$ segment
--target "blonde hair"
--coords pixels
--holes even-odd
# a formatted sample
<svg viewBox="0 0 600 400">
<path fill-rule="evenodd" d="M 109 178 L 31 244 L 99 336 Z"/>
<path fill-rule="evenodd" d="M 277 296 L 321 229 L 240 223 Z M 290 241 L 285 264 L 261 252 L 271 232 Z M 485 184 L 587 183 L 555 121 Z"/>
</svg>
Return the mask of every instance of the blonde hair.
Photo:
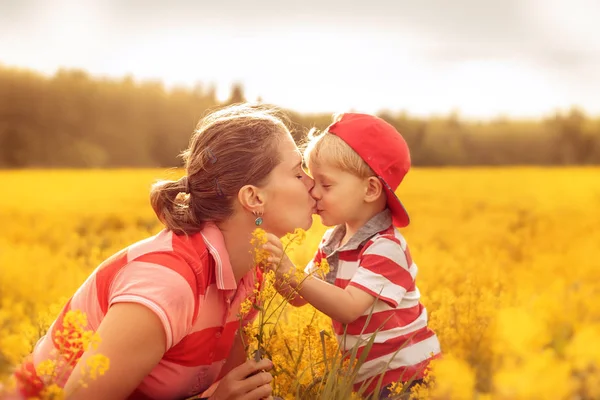
<svg viewBox="0 0 600 400">
<path fill-rule="evenodd" d="M 333 166 L 362 178 L 367 178 L 376 174 L 360 156 L 345 142 L 338 136 L 327 131 L 319 132 L 316 128 L 312 128 L 308 134 L 308 141 L 305 146 L 304 153 L 305 163 L 326 164 Z M 334 115 L 334 122 L 336 122 L 342 117 L 341 113 Z"/>
<path fill-rule="evenodd" d="M 185 163 L 186 175 L 177 181 L 159 181 L 153 185 L 150 195 L 150 202 L 157 216 L 167 228 L 177 234 L 193 234 L 201 230 L 204 223 L 208 221 L 223 221 L 232 215 L 234 202 L 241 187 L 248 184 L 260 186 L 266 183 L 271 171 L 281 162 L 278 152 L 278 146 L 281 140 L 289 131 L 286 126 L 287 119 L 277 107 L 265 105 L 238 104 L 214 111 L 201 120 L 191 138 L 189 146 L 181 155 Z"/>
</svg>

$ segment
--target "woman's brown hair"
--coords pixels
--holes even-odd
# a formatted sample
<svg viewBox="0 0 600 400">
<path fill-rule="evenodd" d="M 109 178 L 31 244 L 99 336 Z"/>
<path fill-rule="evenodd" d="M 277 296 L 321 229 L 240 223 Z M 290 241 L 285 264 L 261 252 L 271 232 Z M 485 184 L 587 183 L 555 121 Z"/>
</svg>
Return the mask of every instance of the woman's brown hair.
<svg viewBox="0 0 600 400">
<path fill-rule="evenodd" d="M 159 218 L 167 228 L 177 234 L 192 234 L 198 232 L 206 221 L 223 221 L 233 213 L 233 202 L 242 186 L 249 184 L 259 186 L 265 183 L 269 174 L 281 161 L 278 154 L 279 139 L 288 132 L 283 117 L 277 108 L 271 106 L 242 104 L 223 108 L 209 114 L 200 121 L 190 141 L 189 147 L 182 153 L 187 175 L 176 181 L 163 180 L 154 184 L 150 194 L 151 205 Z"/>
</svg>

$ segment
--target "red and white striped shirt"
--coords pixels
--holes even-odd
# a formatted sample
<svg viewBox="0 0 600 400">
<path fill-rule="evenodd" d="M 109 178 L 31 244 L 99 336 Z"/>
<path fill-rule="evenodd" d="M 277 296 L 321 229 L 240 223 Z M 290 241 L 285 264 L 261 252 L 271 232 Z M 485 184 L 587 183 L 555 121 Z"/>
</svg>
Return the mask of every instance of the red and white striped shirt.
<svg viewBox="0 0 600 400">
<path fill-rule="evenodd" d="M 141 383 L 129 399 L 167 399 L 184 398 L 204 391 L 221 377 L 221 371 L 232 347 L 236 333 L 240 326 L 238 315 L 241 303 L 253 294 L 256 280 L 262 281 L 262 274 L 256 270 L 250 270 L 238 284 L 235 279 L 221 232 L 214 224 L 208 223 L 201 232 L 188 236 L 178 236 L 166 230 L 130 246 L 117 253 L 102 263 L 89 277 L 66 304 L 56 321 L 52 324 L 47 334 L 38 341 L 33 353 L 33 362 L 36 366 L 43 360 L 51 358 L 58 332 L 62 330 L 63 317 L 68 310 L 82 310 L 88 317 L 88 329 L 96 331 L 111 304 L 122 302 L 132 302 L 142 304 L 154 312 L 161 320 L 167 339 L 165 354 L 159 363 Z M 244 325 L 256 317 L 255 310 L 244 317 Z M 67 374 L 62 384 L 66 383 Z"/>
<path fill-rule="evenodd" d="M 426 308 L 420 303 L 420 292 L 416 285 L 417 265 L 413 262 L 405 239 L 393 225 L 390 210 L 385 210 L 372 218 L 343 246 L 337 247 L 345 233 L 345 225 L 340 225 L 326 231 L 315 257 L 307 267 L 306 272 L 311 273 L 322 259 L 326 258 L 331 268 L 325 280 L 343 289 L 350 285 L 370 293 L 377 298 L 373 306 L 357 319 L 346 325 L 334 320 L 333 328 L 343 352 L 358 348 L 358 358 L 365 349 L 370 337 L 375 334 L 374 342 L 359 370 L 355 383 L 357 389 L 365 382 L 369 391 L 374 389 L 383 372 L 382 387 L 393 382 L 405 382 L 422 378 L 429 361 L 441 353 L 439 341 L 435 333 L 429 328 Z"/>
</svg>

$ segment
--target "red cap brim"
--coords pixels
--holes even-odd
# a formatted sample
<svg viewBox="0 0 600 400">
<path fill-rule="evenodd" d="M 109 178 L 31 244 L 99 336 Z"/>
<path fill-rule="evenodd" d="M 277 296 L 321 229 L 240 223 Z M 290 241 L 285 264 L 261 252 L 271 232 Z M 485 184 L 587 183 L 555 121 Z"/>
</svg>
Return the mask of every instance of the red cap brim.
<svg viewBox="0 0 600 400">
<path fill-rule="evenodd" d="M 382 183 L 383 183 L 383 187 L 386 193 L 387 200 L 387 204 L 392 214 L 393 222 L 394 226 L 401 228 L 408 226 L 410 223 L 410 219 L 408 214 L 405 208 L 400 200 L 393 191 L 390 187 L 383 179 L 379 178 Z"/>
</svg>

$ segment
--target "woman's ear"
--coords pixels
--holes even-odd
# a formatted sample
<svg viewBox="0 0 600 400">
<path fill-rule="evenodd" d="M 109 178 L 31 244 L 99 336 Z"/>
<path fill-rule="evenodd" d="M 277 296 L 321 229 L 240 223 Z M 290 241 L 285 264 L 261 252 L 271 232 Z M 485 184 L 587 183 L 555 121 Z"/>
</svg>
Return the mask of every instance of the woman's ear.
<svg viewBox="0 0 600 400">
<path fill-rule="evenodd" d="M 365 199 L 364 197 L 365 202 L 370 203 L 375 201 L 379 199 L 383 191 L 383 187 L 381 181 L 376 177 L 367 177 L 367 182 L 365 194 Z"/>
<path fill-rule="evenodd" d="M 261 190 L 257 187 L 253 185 L 244 185 L 238 192 L 238 200 L 243 208 L 253 213 L 259 213 L 263 212 L 265 204 L 264 196 Z"/>
</svg>

